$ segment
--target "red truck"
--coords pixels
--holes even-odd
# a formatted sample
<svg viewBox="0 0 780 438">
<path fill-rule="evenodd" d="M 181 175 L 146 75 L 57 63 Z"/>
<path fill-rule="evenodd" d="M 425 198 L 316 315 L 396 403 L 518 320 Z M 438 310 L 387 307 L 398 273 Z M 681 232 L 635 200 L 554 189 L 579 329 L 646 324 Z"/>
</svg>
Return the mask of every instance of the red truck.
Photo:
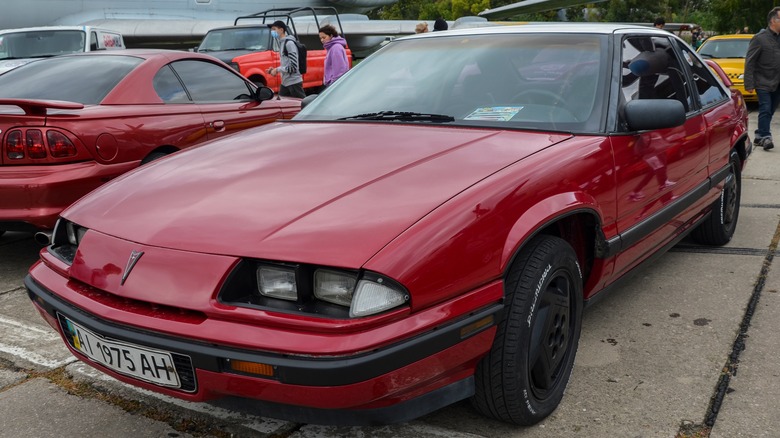
<svg viewBox="0 0 780 438">
<path fill-rule="evenodd" d="M 303 8 L 291 8 L 273 9 L 251 15 L 239 17 L 234 21 L 234 26 L 216 28 L 209 31 L 195 51 L 209 54 L 218 58 L 238 71 L 244 76 L 256 84 L 269 87 L 278 92 L 282 77 L 269 75 L 266 71 L 269 67 L 280 66 L 280 42 L 272 37 L 268 24 L 279 19 L 285 20 L 292 34 L 299 40 L 293 17 L 304 13 L 313 15 L 315 24 L 319 27 L 315 8 L 307 7 Z M 315 91 L 322 87 L 324 75 L 324 64 L 326 53 L 325 49 L 315 50 L 309 44 L 307 52 L 307 69 L 303 76 L 304 81 L 303 86 L 306 91 Z M 316 8 L 317 10 L 328 9 L 339 20 L 334 8 Z M 237 24 L 242 20 L 254 20 L 251 24 Z M 351 67 L 352 57 L 351 50 L 347 49 L 347 53 Z"/>
</svg>

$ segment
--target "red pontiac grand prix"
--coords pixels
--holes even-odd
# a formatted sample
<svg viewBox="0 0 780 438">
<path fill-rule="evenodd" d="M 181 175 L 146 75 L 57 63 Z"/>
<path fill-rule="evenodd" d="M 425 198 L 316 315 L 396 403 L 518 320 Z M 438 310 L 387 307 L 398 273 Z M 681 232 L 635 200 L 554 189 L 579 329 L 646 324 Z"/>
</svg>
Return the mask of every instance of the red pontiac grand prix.
<svg viewBox="0 0 780 438">
<path fill-rule="evenodd" d="M 731 240 L 739 215 L 741 171 L 753 147 L 747 135 L 747 111 L 739 94 L 728 89 L 689 46 L 667 31 L 624 25 L 549 24 L 439 32 L 397 39 L 365 60 L 317 98 L 309 96 L 296 118 L 238 134 L 137 169 L 94 191 L 63 212 L 52 238 L 25 280 L 32 302 L 79 359 L 122 381 L 187 400 L 200 401 L 231 395 L 259 399 L 262 415 L 314 423 L 369 424 L 406 421 L 468 397 L 481 414 L 528 426 L 552 413 L 561 400 L 575 360 L 584 305 L 618 286 L 631 270 L 690 234 L 701 244 L 721 245 Z"/>
<path fill-rule="evenodd" d="M 185 52 L 141 49 L 137 50 L 92 52 L 71 56 L 60 56 L 29 63 L 0 76 L 0 235 L 9 230 L 26 231 L 52 228 L 62 210 L 88 192 L 111 179 L 146 162 L 205 141 L 284 118 L 292 118 L 300 109 L 300 100 L 275 100 L 270 89 L 259 89 L 220 61 L 210 56 Z"/>
</svg>

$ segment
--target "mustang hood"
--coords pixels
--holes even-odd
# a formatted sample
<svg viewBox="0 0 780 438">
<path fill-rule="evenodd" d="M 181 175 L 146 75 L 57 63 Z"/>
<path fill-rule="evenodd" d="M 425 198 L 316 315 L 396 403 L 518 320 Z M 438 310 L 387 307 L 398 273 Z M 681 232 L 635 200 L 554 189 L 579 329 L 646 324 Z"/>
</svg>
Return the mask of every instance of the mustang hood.
<svg viewBox="0 0 780 438">
<path fill-rule="evenodd" d="M 245 132 L 168 157 L 125 175 L 91 193 L 64 212 L 65 217 L 88 228 L 145 245 L 208 253 L 357 267 L 410 226 L 449 199 L 497 171 L 541 149 L 570 137 L 565 135 L 391 124 L 343 123 L 279 123 Z"/>
</svg>

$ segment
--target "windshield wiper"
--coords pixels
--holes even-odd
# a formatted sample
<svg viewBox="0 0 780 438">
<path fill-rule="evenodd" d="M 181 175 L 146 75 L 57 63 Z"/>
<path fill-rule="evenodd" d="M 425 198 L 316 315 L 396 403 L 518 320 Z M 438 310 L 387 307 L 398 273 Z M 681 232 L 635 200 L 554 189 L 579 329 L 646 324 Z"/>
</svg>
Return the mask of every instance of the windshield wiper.
<svg viewBox="0 0 780 438">
<path fill-rule="evenodd" d="M 367 113 L 337 119 L 340 120 L 377 120 L 400 121 L 413 121 L 442 123 L 455 121 L 454 117 L 448 115 L 412 112 L 390 111 L 379 111 L 381 112 Z"/>
</svg>

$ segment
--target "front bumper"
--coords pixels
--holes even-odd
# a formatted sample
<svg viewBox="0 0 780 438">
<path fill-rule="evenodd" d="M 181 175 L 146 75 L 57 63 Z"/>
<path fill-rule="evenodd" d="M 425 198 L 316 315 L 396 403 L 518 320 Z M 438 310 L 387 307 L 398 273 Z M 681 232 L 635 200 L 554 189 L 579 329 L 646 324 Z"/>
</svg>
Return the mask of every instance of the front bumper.
<svg viewBox="0 0 780 438">
<path fill-rule="evenodd" d="M 138 162 L 105 165 L 92 161 L 85 162 L 44 166 L 20 166 L 4 165 L 0 166 L 0 230 L 52 229 L 61 211 L 84 195 L 113 178 L 138 166 Z"/>
<path fill-rule="evenodd" d="M 90 365 L 126 383 L 192 401 L 201 401 L 227 396 L 234 396 L 261 400 L 263 412 L 275 417 L 293 421 L 327 424 L 375 424 L 407 421 L 473 395 L 473 375 L 477 364 L 490 348 L 495 334 L 495 323 L 487 324 L 464 335 L 463 329 L 488 318 L 492 321 L 504 305 L 498 303 L 483 307 L 434 329 L 388 346 L 352 355 L 334 357 L 300 356 L 242 349 L 200 341 L 182 336 L 173 336 L 110 322 L 94 315 L 64 300 L 37 281 L 32 273 L 24 279 L 29 296 L 42 316 L 60 333 L 73 354 Z M 181 389 L 167 388 L 120 374 L 84 356 L 67 341 L 60 322 L 64 317 L 108 339 L 171 352 L 182 380 Z M 271 365 L 275 371 L 273 377 L 264 378 L 235 372 L 230 367 L 230 361 L 244 361 Z M 31 271 L 47 269 L 43 264 L 37 264 Z"/>
</svg>

